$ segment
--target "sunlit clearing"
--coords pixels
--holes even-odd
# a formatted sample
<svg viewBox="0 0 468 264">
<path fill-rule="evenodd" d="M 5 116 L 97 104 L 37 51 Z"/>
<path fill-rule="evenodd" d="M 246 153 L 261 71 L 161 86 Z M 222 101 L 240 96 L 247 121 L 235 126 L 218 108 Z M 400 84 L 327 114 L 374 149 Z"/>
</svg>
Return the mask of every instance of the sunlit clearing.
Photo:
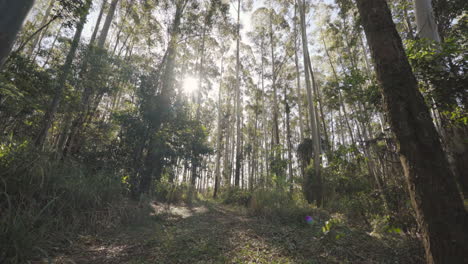
<svg viewBox="0 0 468 264">
<path fill-rule="evenodd" d="M 188 76 L 188 77 L 185 78 L 183 82 L 183 92 L 186 94 L 191 94 L 197 90 L 198 85 L 198 81 L 196 78 Z"/>
</svg>

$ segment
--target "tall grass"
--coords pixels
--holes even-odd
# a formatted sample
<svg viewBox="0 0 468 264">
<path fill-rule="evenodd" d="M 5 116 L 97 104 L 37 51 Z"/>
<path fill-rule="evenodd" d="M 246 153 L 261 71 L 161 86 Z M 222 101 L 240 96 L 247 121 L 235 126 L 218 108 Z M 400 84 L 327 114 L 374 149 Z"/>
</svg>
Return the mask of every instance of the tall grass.
<svg viewBox="0 0 468 264">
<path fill-rule="evenodd" d="M 48 258 L 51 253 L 51 249 L 62 245 L 71 237 L 78 232 L 94 232 L 103 228 L 108 228 L 135 216 L 128 209 L 122 210 L 122 202 L 126 190 L 120 179 L 112 173 L 99 169 L 84 166 L 72 161 L 52 161 L 46 154 L 32 154 L 29 150 L 14 156 L 4 157 L 0 161 L 0 263 L 22 263 L 37 257 Z"/>
<path fill-rule="evenodd" d="M 307 203 L 302 193 L 298 191 L 290 192 L 283 189 L 259 189 L 252 191 L 243 190 L 235 188 L 231 188 L 223 192 L 221 198 L 224 203 L 245 206 L 249 214 L 257 217 L 266 218 L 272 221 L 281 223 L 304 224 L 306 216 L 313 216 L 314 219 L 323 221 L 329 218 L 329 216 L 327 212 Z"/>
</svg>

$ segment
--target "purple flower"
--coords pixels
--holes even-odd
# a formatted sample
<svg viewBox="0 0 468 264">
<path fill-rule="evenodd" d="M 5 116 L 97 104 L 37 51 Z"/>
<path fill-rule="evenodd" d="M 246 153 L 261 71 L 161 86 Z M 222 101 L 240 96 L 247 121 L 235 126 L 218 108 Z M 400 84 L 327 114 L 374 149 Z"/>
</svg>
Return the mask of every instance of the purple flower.
<svg viewBox="0 0 468 264">
<path fill-rule="evenodd" d="M 313 220 L 311 216 L 306 216 L 305 219 L 308 224 L 312 224 L 313 222 Z"/>
</svg>

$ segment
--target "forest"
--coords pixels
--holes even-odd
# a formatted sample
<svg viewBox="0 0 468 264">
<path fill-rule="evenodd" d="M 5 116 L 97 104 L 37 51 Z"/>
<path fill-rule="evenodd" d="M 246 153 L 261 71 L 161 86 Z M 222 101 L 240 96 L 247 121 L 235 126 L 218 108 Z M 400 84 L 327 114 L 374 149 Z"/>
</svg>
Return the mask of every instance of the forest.
<svg viewBox="0 0 468 264">
<path fill-rule="evenodd" d="M 0 0 L 0 263 L 378 263 L 468 264 L 468 0 Z"/>
</svg>

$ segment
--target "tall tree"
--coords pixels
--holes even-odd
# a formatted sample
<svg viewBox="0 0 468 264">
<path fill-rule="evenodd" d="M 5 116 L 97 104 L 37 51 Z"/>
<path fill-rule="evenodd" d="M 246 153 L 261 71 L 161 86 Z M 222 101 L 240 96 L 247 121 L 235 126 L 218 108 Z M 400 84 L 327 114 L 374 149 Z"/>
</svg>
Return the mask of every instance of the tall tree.
<svg viewBox="0 0 468 264">
<path fill-rule="evenodd" d="M 17 35 L 19 32 L 27 15 L 29 12 L 35 1 L 36 0 L 2 0 L 0 3 L 0 71 L 10 53 Z"/>
<path fill-rule="evenodd" d="M 53 7 L 55 2 L 55 0 L 50 0 L 47 8 L 39 26 L 39 28 L 46 26 L 48 20 Z M 32 45 L 28 51 L 28 56 L 31 58 L 35 49 L 38 44 L 40 45 L 40 39 L 42 38 L 41 36 L 45 35 L 45 32 L 41 34 L 36 34 L 36 35 L 33 39 Z"/>
<path fill-rule="evenodd" d="M 70 74 L 72 68 L 72 64 L 75 58 L 76 54 L 83 30 L 85 24 L 92 4 L 92 0 L 86 0 L 85 4 L 82 9 L 82 13 L 79 21 L 78 22 L 73 40 L 65 61 L 59 74 L 56 85 L 55 92 L 54 96 L 50 105 L 44 117 L 42 126 L 38 135 L 35 141 L 35 145 L 40 148 L 42 147 L 47 137 L 49 129 L 52 125 L 54 117 L 57 112 L 63 93 L 67 79 Z"/>
<path fill-rule="evenodd" d="M 437 25 L 435 19 L 431 0 L 414 0 L 415 15 L 416 19 L 417 29 L 417 34 L 419 37 L 428 39 L 436 42 L 440 42 L 440 38 Z"/>
<path fill-rule="evenodd" d="M 236 51 L 236 161 L 235 176 L 234 178 L 236 187 L 239 187 L 240 179 L 240 174 L 242 163 L 242 144 L 241 140 L 242 134 L 242 128 L 241 124 L 242 114 L 241 89 L 240 68 L 240 26 L 241 0 L 238 0 L 237 11 L 237 16 Z"/>
<path fill-rule="evenodd" d="M 358 0 L 357 4 L 372 55 L 378 80 L 381 86 L 386 109 L 392 129 L 396 136 L 401 161 L 403 165 L 412 204 L 416 212 L 417 219 L 422 232 L 427 261 L 429 263 L 468 263 L 468 225 L 468 217 L 458 192 L 456 184 L 440 142 L 439 137 L 423 99 L 419 92 L 417 83 L 405 53 L 401 39 L 397 32 L 389 9 L 385 0 Z"/>
<path fill-rule="evenodd" d="M 218 194 L 220 186 L 220 180 L 221 154 L 222 150 L 221 146 L 222 136 L 223 135 L 222 130 L 222 91 L 223 65 L 223 61 L 224 51 L 221 56 L 220 69 L 220 80 L 218 92 L 218 108 L 217 125 L 216 148 L 215 174 L 215 180 L 213 197 L 216 198 Z"/>
<path fill-rule="evenodd" d="M 308 45 L 306 28 L 305 15 L 305 11 L 306 7 L 305 0 L 301 0 L 300 9 L 301 30 L 302 36 L 303 53 L 307 95 L 308 103 L 310 126 L 312 133 L 314 160 L 314 170 L 315 174 L 313 178 L 315 179 L 316 183 L 308 182 L 312 179 L 306 179 L 305 181 L 307 186 L 305 192 L 317 192 L 316 197 L 318 198 L 317 203 L 321 205 L 321 158 L 321 145 L 320 147 L 321 142 L 318 122 L 315 104 L 315 101 L 312 94 L 312 85 L 315 85 L 314 77 L 311 71 L 310 59 L 308 49 Z M 315 191 L 310 189 L 313 185 L 317 187 Z"/>
<path fill-rule="evenodd" d="M 97 46 L 102 49 L 103 48 L 107 38 L 115 13 L 117 6 L 119 0 L 112 0 L 111 4 L 110 5 L 109 10 L 107 14 L 106 19 L 103 26 L 100 36 L 99 35 Z"/>
</svg>

